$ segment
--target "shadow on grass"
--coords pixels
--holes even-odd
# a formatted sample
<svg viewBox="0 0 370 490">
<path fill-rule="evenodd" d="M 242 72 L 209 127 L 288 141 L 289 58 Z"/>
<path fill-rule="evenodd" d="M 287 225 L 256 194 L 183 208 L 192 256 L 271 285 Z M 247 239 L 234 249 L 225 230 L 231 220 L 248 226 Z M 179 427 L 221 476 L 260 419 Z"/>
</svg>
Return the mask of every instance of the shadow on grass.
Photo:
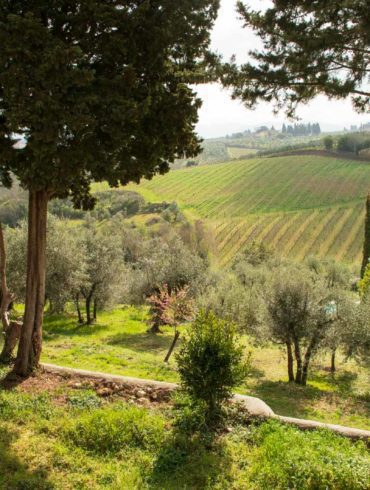
<svg viewBox="0 0 370 490">
<path fill-rule="evenodd" d="M 173 336 L 144 332 L 135 334 L 125 333 L 118 334 L 107 338 L 106 343 L 113 346 L 119 346 L 133 350 L 138 352 L 159 351 L 165 350 L 169 348 L 173 339 Z M 181 344 L 181 336 L 180 338 L 177 347 Z"/>
<path fill-rule="evenodd" d="M 335 405 L 339 401 L 345 405 L 347 401 L 353 404 L 360 403 L 363 411 L 370 416 L 370 405 L 367 396 L 359 395 L 354 394 L 346 383 L 352 383 L 354 376 L 348 376 L 349 373 L 337 380 L 337 384 L 343 383 L 342 389 L 335 389 L 335 384 L 332 389 L 321 389 L 310 384 L 304 387 L 296 384 L 280 381 L 260 381 L 251 389 L 250 394 L 258 397 L 265 401 L 277 414 L 287 416 L 302 418 L 312 417 L 312 411 L 316 405 L 324 404 Z M 323 378 L 318 375 L 310 377 L 312 382 L 317 381 L 323 382 Z"/>
<path fill-rule="evenodd" d="M 48 476 L 46 472 L 41 470 L 35 471 L 30 471 L 27 467 L 12 450 L 12 446 L 17 440 L 18 436 L 16 432 L 1 427 L 0 432 L 0 488 L 4 490 L 22 490 L 26 489 L 43 490 L 51 490 L 55 488 L 54 485 L 48 482 Z"/>
<path fill-rule="evenodd" d="M 83 324 L 81 325 L 77 323 L 77 319 L 70 317 L 53 317 L 49 316 L 51 317 L 46 318 L 44 324 L 44 337 L 47 339 L 55 338 L 59 336 L 65 336 L 69 337 L 78 336 L 87 336 L 94 335 L 99 332 L 104 331 L 109 329 L 109 325 L 105 324 L 94 323 L 90 325 Z"/>
<path fill-rule="evenodd" d="M 319 389 L 310 385 L 304 387 L 291 383 L 280 381 L 269 381 L 265 380 L 260 382 L 251 390 L 251 394 L 260 398 L 268 404 L 276 414 L 295 417 L 305 417 L 310 411 L 312 402 L 321 398 L 324 393 Z"/>
<path fill-rule="evenodd" d="M 225 485 L 221 488 L 227 488 L 227 483 L 229 471 L 231 467 L 231 461 L 223 443 L 217 440 L 213 440 L 210 444 L 206 444 L 202 439 L 175 431 L 168 440 L 162 447 L 155 461 L 152 473 L 149 479 L 150 488 L 171 490 L 211 488 L 212 484 L 215 484 L 221 475 Z"/>
</svg>

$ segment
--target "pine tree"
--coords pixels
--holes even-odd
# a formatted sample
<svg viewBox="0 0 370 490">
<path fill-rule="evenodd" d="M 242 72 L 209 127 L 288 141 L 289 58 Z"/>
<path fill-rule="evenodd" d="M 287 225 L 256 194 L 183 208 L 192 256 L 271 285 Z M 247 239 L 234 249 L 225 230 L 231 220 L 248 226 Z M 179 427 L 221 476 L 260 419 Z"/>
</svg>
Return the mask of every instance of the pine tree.
<svg viewBox="0 0 370 490">
<path fill-rule="evenodd" d="M 91 181 L 106 181 L 113 187 L 168 171 L 171 162 L 178 158 L 192 158 L 200 152 L 200 142 L 194 131 L 200 101 L 190 85 L 209 81 L 215 58 L 209 51 L 210 34 L 219 6 L 219 0 L 198 0 L 194 2 L 175 2 L 171 0 L 146 1 L 90 0 L 85 2 L 65 0 L 0 1 L 0 180 L 3 185 L 10 187 L 14 175 L 29 194 L 29 227 L 27 281 L 24 321 L 15 368 L 16 374 L 25 375 L 39 363 L 42 343 L 42 324 L 45 295 L 45 259 L 47 206 L 50 199 L 71 197 L 76 207 L 91 208 L 95 200 L 90 191 Z M 15 145 L 14 135 L 22 135 L 21 144 Z"/>
<path fill-rule="evenodd" d="M 236 63 L 226 64 L 223 85 L 234 88 L 234 96 L 243 100 L 248 107 L 253 107 L 259 100 L 274 101 L 278 110 L 285 106 L 289 116 L 294 115 L 298 103 L 306 103 L 321 92 L 332 98 L 341 99 L 351 95 L 354 106 L 357 110 L 365 112 L 369 110 L 370 93 L 365 83 L 369 72 L 369 0 L 317 0 L 313 1 L 301 0 L 296 1 L 272 0 L 270 7 L 262 11 L 254 11 L 240 0 L 237 3 L 237 8 L 246 28 L 253 29 L 262 41 L 263 49 L 248 52 L 252 60 L 240 67 Z"/>
<path fill-rule="evenodd" d="M 367 197 L 366 205 L 365 226 L 364 246 L 363 249 L 363 258 L 361 270 L 361 277 L 363 277 L 367 266 L 370 262 L 370 192 Z"/>
</svg>

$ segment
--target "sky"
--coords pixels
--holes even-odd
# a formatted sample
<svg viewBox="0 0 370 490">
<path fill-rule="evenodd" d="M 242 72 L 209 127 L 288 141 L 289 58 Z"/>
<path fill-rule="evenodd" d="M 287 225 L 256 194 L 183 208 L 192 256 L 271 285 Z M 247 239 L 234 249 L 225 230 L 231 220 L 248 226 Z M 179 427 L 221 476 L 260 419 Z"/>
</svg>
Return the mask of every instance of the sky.
<svg viewBox="0 0 370 490">
<path fill-rule="evenodd" d="M 199 112 L 199 121 L 197 127 L 198 133 L 204 138 L 210 138 L 254 128 L 265 124 L 274 125 L 278 130 L 286 120 L 283 111 L 277 115 L 273 115 L 272 104 L 260 103 L 255 110 L 248 110 L 238 101 L 233 101 L 230 96 L 230 92 L 217 85 L 208 85 L 198 86 L 196 90 L 203 101 L 203 105 Z M 212 34 L 212 48 L 227 60 L 234 54 L 238 62 L 243 63 L 247 58 L 247 53 L 249 49 L 257 48 L 260 44 L 258 38 L 249 30 L 242 27 L 242 23 L 238 18 L 235 9 L 236 0 L 221 0 L 221 7 Z M 370 116 L 357 114 L 353 109 L 350 99 L 330 101 L 324 96 L 319 96 L 308 104 L 300 106 L 297 115 L 305 122 L 319 122 L 323 131 L 329 131 L 340 130 L 351 125 L 359 125 L 370 120 Z M 244 0 L 253 8 L 260 9 L 269 4 L 267 0 Z"/>
</svg>

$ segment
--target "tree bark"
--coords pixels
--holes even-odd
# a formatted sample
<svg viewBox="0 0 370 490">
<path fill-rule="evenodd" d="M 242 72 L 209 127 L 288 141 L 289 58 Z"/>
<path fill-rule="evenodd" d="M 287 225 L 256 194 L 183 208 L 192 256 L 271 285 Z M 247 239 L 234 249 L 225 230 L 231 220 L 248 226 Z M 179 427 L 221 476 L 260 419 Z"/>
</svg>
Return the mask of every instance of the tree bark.
<svg viewBox="0 0 370 490">
<path fill-rule="evenodd" d="M 174 336 L 174 338 L 168 351 L 164 360 L 164 362 L 168 362 L 173 351 L 180 336 L 180 333 L 177 329 Z"/>
<path fill-rule="evenodd" d="M 295 381 L 298 385 L 302 383 L 302 361 L 301 352 L 299 344 L 299 341 L 296 339 L 294 339 L 294 348 L 296 363 L 296 372 Z"/>
<path fill-rule="evenodd" d="M 331 373 L 335 373 L 336 369 L 336 349 L 332 349 L 331 356 Z"/>
<path fill-rule="evenodd" d="M 287 351 L 287 360 L 288 372 L 289 382 L 294 382 L 294 378 L 293 359 L 292 346 L 290 342 L 288 342 L 286 343 Z"/>
<path fill-rule="evenodd" d="M 24 318 L 14 370 L 17 375 L 26 376 L 39 365 L 42 346 L 42 329 L 45 298 L 45 269 L 46 247 L 47 209 L 49 197 L 46 189 L 36 191 L 32 189 L 29 193 L 28 228 L 27 273 L 25 309 Z"/>
<path fill-rule="evenodd" d="M 93 301 L 93 318 L 95 322 L 97 319 L 97 303 L 95 298 Z"/>
<path fill-rule="evenodd" d="M 19 339 L 22 325 L 22 322 L 10 321 L 9 314 L 12 303 L 15 299 L 13 294 L 9 290 L 7 286 L 6 267 L 6 254 L 4 237 L 1 222 L 0 224 L 0 266 L 1 288 L 1 302 L 0 311 L 4 337 L 4 343 L 2 351 L 0 355 L 0 362 L 4 363 L 8 363 L 12 360 L 13 352 Z"/>
<path fill-rule="evenodd" d="M 307 348 L 304 358 L 302 373 L 301 384 L 304 386 L 306 386 L 307 381 L 309 364 L 314 350 L 318 342 L 317 336 L 313 336 Z"/>
<path fill-rule="evenodd" d="M 86 315 L 87 321 L 85 322 L 89 325 L 90 325 L 94 322 L 93 321 L 91 314 L 91 294 L 89 294 L 88 296 L 87 294 L 85 305 L 86 303 Z"/>
<path fill-rule="evenodd" d="M 81 325 L 82 324 L 84 323 L 84 319 L 81 312 L 79 300 L 79 294 L 76 294 L 75 299 L 75 304 L 78 317 L 78 321 Z"/>
<path fill-rule="evenodd" d="M 157 323 L 153 323 L 153 325 L 149 328 L 148 332 L 151 333 L 155 334 L 159 333 L 163 333 L 160 329 L 160 325 Z"/>
</svg>

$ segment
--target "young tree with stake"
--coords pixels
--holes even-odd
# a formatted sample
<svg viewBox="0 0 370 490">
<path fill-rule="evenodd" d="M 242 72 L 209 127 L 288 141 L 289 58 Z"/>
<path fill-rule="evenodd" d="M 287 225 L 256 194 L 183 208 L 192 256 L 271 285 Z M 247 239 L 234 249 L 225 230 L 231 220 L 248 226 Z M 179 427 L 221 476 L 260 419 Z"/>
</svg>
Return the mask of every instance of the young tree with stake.
<svg viewBox="0 0 370 490">
<path fill-rule="evenodd" d="M 204 0 L 177 2 L 170 0 L 90 1 L 68 0 L 17 1 L 11 2 L 0 0 L 0 179 L 3 185 L 10 187 L 15 176 L 29 193 L 27 277 L 24 322 L 14 372 L 24 377 L 39 364 L 42 344 L 42 324 L 45 294 L 45 263 L 47 207 L 50 199 L 70 197 L 77 207 L 90 208 L 95 204 L 90 192 L 91 181 L 106 181 L 113 187 L 168 171 L 170 163 L 176 158 L 192 158 L 201 150 L 194 129 L 200 102 L 189 85 L 209 80 L 214 58 L 208 51 L 210 30 L 216 17 L 219 4 L 218 0 Z"/>
</svg>

